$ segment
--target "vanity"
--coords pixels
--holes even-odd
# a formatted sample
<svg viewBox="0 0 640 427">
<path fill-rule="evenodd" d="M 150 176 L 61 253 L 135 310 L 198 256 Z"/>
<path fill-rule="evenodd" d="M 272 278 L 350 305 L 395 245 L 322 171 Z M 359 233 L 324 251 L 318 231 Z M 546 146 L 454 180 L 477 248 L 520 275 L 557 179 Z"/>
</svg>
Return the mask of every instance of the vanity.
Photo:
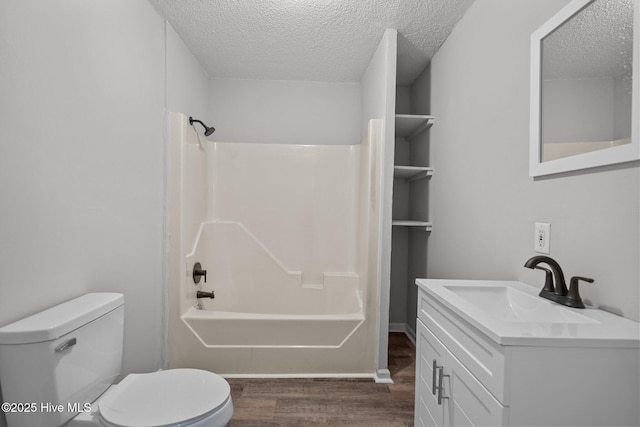
<svg viewBox="0 0 640 427">
<path fill-rule="evenodd" d="M 462 425 L 509 426 L 585 426 L 640 425 L 640 324 L 598 309 L 574 309 L 565 307 L 539 297 L 540 290 L 524 283 L 513 281 L 489 281 L 416 279 L 419 288 L 416 333 L 416 381 L 415 426 L 458 426 Z"/>
</svg>

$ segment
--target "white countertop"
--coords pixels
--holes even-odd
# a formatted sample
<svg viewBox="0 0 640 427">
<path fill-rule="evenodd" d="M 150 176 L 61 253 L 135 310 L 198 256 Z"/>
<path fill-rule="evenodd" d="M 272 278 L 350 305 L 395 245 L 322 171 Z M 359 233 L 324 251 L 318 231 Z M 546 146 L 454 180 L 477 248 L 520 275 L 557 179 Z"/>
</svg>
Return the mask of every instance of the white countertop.
<svg viewBox="0 0 640 427">
<path fill-rule="evenodd" d="M 531 345 L 542 346 L 619 347 L 640 348 L 640 323 L 594 308 L 577 309 L 566 307 L 538 296 L 540 289 L 521 282 L 512 281 L 449 280 L 431 279 L 416 279 L 419 288 L 500 345 L 523 346 Z M 495 297 L 495 307 L 492 293 L 483 291 L 494 291 L 503 287 L 514 289 L 508 293 L 516 296 L 515 303 L 506 298 Z M 533 300 L 522 293 L 538 298 Z M 519 304 L 518 297 L 524 304 Z"/>
</svg>

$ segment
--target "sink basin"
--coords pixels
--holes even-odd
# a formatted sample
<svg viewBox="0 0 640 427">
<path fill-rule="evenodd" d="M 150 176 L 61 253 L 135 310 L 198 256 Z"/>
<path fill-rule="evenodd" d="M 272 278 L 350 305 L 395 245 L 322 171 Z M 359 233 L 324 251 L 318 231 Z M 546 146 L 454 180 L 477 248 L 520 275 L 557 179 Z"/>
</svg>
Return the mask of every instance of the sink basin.
<svg viewBox="0 0 640 427">
<path fill-rule="evenodd" d="M 616 347 L 640 348 L 640 325 L 636 322 L 589 306 L 584 309 L 569 308 L 543 298 L 539 296 L 540 288 L 517 281 L 437 279 L 417 279 L 416 283 L 420 290 L 418 313 L 429 325 L 437 328 L 452 327 L 466 323 L 476 328 L 500 345 L 515 346 L 581 346 L 611 348 Z"/>
<path fill-rule="evenodd" d="M 536 296 L 528 294 L 512 287 L 502 286 L 448 286 L 443 287 L 477 308 L 485 311 L 491 316 L 505 322 L 515 322 L 556 323 L 571 324 L 592 323 L 596 321 L 580 314 L 571 309 L 563 307 Z"/>
</svg>

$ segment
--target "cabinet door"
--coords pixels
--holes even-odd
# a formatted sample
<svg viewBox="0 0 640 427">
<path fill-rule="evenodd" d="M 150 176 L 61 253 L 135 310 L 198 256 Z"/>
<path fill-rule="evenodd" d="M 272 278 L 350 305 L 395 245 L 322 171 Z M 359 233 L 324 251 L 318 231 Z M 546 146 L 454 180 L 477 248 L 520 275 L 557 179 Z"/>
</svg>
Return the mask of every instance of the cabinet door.
<svg viewBox="0 0 640 427">
<path fill-rule="evenodd" d="M 416 427 L 427 426 L 497 426 L 506 425 L 507 410 L 500 403 L 462 364 L 422 322 L 419 318 L 416 323 L 417 341 L 415 417 L 415 423 Z M 437 389 L 440 378 L 440 374 L 444 375 L 442 383 L 442 402 L 438 404 Z M 436 367 L 443 367 L 442 371 L 434 370 L 434 359 Z"/>
<path fill-rule="evenodd" d="M 434 380 L 437 380 L 437 373 L 433 369 L 433 362 L 435 359 L 437 366 L 444 366 L 447 355 L 447 351 L 443 344 L 428 330 L 419 318 L 416 323 L 417 341 L 415 409 L 415 425 L 418 427 L 425 426 L 445 426 L 444 408 L 447 402 L 445 399 L 439 406 L 437 401 L 437 397 L 433 386 Z"/>
<path fill-rule="evenodd" d="M 506 425 L 506 419 L 507 413 L 505 408 L 461 363 L 453 354 L 449 353 L 446 363 L 445 373 L 449 375 L 448 406 L 445 415 L 445 424 L 453 426 L 499 426 Z"/>
</svg>

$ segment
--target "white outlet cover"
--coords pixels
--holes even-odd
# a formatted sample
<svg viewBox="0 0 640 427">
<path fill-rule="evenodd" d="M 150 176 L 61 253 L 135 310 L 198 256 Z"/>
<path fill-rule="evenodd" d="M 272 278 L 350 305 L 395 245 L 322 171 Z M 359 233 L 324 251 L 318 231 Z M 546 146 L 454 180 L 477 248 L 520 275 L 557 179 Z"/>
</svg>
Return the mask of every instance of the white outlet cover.
<svg viewBox="0 0 640 427">
<path fill-rule="evenodd" d="M 534 244 L 534 251 L 538 253 L 546 254 L 550 253 L 550 223 L 535 223 Z"/>
</svg>

